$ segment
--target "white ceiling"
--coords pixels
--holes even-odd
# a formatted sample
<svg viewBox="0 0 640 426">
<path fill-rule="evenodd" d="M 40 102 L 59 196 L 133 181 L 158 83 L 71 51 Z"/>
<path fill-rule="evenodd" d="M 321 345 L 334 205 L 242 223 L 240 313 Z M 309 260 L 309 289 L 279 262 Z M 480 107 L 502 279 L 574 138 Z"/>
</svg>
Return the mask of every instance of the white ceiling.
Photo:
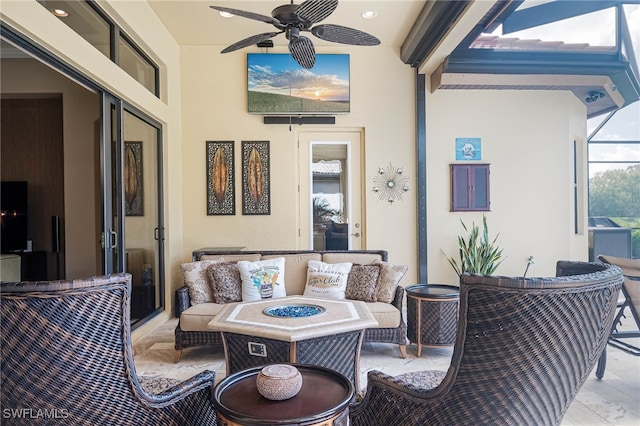
<svg viewBox="0 0 640 426">
<path fill-rule="evenodd" d="M 160 19 L 180 45 L 203 45 L 224 47 L 255 34 L 277 31 L 272 25 L 242 17 L 222 18 L 218 12 L 208 6 L 213 5 L 239 9 L 263 15 L 271 16 L 271 11 L 276 7 L 291 2 L 286 0 L 273 1 L 269 0 L 258 1 L 246 0 L 223 1 L 213 0 L 147 0 Z M 382 46 L 400 48 L 426 1 L 422 0 L 393 0 L 389 1 L 341 0 L 336 10 L 321 23 L 342 25 L 365 31 L 379 38 Z M 288 43 L 283 33 L 273 38 L 274 45 L 285 47 Z M 335 44 L 318 39 L 309 33 L 308 35 L 316 46 L 330 46 Z M 363 19 L 360 14 L 366 10 L 374 10 L 378 15 L 373 19 Z M 295 0 L 296 5 L 302 0 Z"/>
</svg>

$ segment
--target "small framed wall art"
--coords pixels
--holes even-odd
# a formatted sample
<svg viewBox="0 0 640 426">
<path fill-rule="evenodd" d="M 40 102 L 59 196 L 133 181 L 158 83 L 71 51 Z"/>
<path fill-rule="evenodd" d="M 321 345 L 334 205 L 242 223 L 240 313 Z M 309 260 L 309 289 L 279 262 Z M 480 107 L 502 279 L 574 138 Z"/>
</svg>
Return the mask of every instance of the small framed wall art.
<svg viewBox="0 0 640 426">
<path fill-rule="evenodd" d="M 206 148 L 207 170 L 207 215 L 235 215 L 235 195 L 234 172 L 234 141 L 206 141 Z"/>
<path fill-rule="evenodd" d="M 269 141 L 242 141 L 242 211 L 243 215 L 270 215 L 270 172 Z"/>
<path fill-rule="evenodd" d="M 481 138 L 456 138 L 455 141 L 456 156 L 456 160 L 469 161 L 480 161 L 482 157 L 481 144 Z"/>
</svg>

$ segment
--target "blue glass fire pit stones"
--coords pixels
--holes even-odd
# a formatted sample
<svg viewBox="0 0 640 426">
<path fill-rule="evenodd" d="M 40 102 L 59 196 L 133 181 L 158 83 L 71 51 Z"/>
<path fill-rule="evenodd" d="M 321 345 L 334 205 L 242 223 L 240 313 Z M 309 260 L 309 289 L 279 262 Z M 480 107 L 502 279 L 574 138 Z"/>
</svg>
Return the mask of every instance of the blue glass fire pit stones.
<svg viewBox="0 0 640 426">
<path fill-rule="evenodd" d="M 288 318 L 307 317 L 317 315 L 325 312 L 325 308 L 321 306 L 308 304 L 297 304 L 295 305 L 282 305 L 269 307 L 263 310 L 264 314 L 274 317 Z"/>
</svg>

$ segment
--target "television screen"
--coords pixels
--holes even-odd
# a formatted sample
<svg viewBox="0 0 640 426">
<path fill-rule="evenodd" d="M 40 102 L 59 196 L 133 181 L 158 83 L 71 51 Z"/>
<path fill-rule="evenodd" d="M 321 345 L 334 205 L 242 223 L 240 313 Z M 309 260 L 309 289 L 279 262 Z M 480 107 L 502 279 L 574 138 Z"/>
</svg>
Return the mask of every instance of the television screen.
<svg viewBox="0 0 640 426">
<path fill-rule="evenodd" d="M 288 54 L 265 54 L 249 53 L 247 57 L 248 69 L 248 109 L 250 113 L 267 115 L 272 114 L 342 114 L 350 112 L 350 95 L 349 54 L 317 54 L 315 64 L 312 69 L 306 69 L 302 67 Z"/>
<path fill-rule="evenodd" d="M 7 253 L 25 250 L 27 242 L 27 181 L 2 181 L 0 185 L 0 204 L 1 234 L 0 248 L 2 253 Z"/>
</svg>

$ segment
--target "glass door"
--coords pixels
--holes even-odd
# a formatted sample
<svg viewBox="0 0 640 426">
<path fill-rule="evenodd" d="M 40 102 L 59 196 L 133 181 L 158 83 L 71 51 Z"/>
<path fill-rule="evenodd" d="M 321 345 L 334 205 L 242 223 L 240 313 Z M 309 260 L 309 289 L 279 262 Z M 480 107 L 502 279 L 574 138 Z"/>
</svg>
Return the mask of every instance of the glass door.
<svg viewBox="0 0 640 426">
<path fill-rule="evenodd" d="M 300 247 L 316 250 L 356 250 L 365 248 L 362 208 L 361 132 L 301 132 L 299 136 L 300 156 L 300 198 L 299 203 Z"/>
<path fill-rule="evenodd" d="M 121 101 L 103 92 L 102 97 L 102 135 L 101 172 L 103 184 L 102 211 L 103 230 L 101 236 L 101 246 L 103 250 L 103 273 L 107 274 L 124 271 L 124 257 L 120 248 L 124 246 L 124 235 L 122 231 L 124 224 L 122 205 L 122 181 L 121 177 L 122 169 L 122 107 Z"/>
<path fill-rule="evenodd" d="M 142 113 L 114 98 L 103 94 L 102 154 L 103 206 L 103 230 L 101 240 L 103 252 L 103 273 L 127 272 L 132 275 L 131 308 L 131 323 L 133 327 L 164 307 L 164 236 L 162 205 L 162 141 L 160 125 Z"/>
<path fill-rule="evenodd" d="M 131 320 L 133 324 L 153 313 L 164 305 L 163 272 L 163 248 L 162 225 L 161 172 L 162 168 L 160 126 L 140 113 L 125 106 L 124 113 L 123 173 L 124 229 L 124 245 L 125 270 L 132 274 Z"/>
</svg>

